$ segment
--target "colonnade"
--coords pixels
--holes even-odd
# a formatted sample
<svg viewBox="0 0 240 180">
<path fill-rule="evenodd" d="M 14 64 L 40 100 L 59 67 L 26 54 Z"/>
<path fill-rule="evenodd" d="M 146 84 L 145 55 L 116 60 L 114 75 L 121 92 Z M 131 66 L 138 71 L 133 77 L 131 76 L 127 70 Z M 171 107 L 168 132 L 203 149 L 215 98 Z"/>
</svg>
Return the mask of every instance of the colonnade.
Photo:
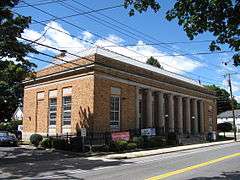
<svg viewBox="0 0 240 180">
<path fill-rule="evenodd" d="M 204 134 L 204 109 L 203 100 L 198 98 L 166 92 L 163 92 L 150 89 L 141 89 L 137 86 L 136 91 L 136 128 L 143 128 L 158 127 L 165 130 L 163 132 L 176 132 L 180 134 Z M 144 95 L 144 106 L 141 108 L 144 108 L 143 112 L 145 112 L 145 116 L 140 118 L 140 116 L 144 116 L 141 114 L 139 114 L 139 99 Z M 143 122 L 139 121 L 145 121 L 145 127 L 142 126 Z M 143 91 L 145 93 L 139 93 Z"/>
</svg>

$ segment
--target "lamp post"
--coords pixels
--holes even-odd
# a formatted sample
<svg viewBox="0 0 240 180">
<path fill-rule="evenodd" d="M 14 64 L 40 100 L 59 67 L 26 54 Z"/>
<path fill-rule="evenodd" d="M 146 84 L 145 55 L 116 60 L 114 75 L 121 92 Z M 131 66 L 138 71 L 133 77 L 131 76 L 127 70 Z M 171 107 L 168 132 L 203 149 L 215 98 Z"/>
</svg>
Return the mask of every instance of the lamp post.
<svg viewBox="0 0 240 180">
<path fill-rule="evenodd" d="M 167 117 L 168 119 L 168 114 L 166 114 L 164 115 L 165 119 L 165 128 L 167 123 L 168 125 Z M 164 129 L 164 132 L 166 132 L 166 129 Z M 168 127 L 168 126 L 167 125 L 167 127 Z"/>
</svg>

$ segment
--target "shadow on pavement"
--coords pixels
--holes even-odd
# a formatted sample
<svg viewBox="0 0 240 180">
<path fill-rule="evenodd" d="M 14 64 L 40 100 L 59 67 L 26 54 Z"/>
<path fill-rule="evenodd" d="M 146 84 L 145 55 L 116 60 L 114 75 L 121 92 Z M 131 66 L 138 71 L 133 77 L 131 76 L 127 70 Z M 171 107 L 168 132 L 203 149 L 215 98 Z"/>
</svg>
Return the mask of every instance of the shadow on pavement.
<svg viewBox="0 0 240 180">
<path fill-rule="evenodd" d="M 76 157 L 76 154 L 65 152 L 67 153 L 53 152 L 49 151 L 41 150 L 28 149 L 19 147 L 1 147 L 0 152 L 0 167 L 3 165 L 14 163 L 28 162 L 35 161 L 39 161 L 50 160 L 59 159 L 60 157 L 63 159 L 67 158 L 71 158 Z"/>
<path fill-rule="evenodd" d="M 189 179 L 192 180 L 220 180 L 218 179 L 223 180 L 224 178 L 224 180 L 228 179 L 226 180 L 240 180 L 240 171 L 235 171 L 231 172 L 225 172 L 221 173 L 221 174 L 220 176 L 210 177 L 201 177 Z"/>
<path fill-rule="evenodd" d="M 68 154 L 57 152 L 48 152 L 41 150 L 32 150 L 21 148 L 15 148 L 11 150 L 7 149 L 1 148 L 0 153 L 0 179 L 32 178 L 34 179 L 43 178 L 48 176 L 51 177 L 57 176 L 57 179 L 76 179 L 71 175 L 71 172 L 77 171 L 81 173 L 82 172 L 96 168 L 111 166 L 117 166 L 125 163 L 121 161 L 105 161 L 101 159 L 80 158 L 76 155 Z M 77 179 L 81 179 L 78 177 Z"/>
</svg>

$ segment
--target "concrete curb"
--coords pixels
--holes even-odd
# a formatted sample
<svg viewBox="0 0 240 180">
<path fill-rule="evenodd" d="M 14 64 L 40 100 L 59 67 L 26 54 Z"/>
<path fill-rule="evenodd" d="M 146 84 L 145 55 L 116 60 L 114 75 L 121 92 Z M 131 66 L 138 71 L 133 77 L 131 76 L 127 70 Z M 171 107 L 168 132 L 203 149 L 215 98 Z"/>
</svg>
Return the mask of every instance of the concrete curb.
<svg viewBox="0 0 240 180">
<path fill-rule="evenodd" d="M 119 154 L 114 154 L 105 156 L 106 159 L 128 159 L 141 157 L 157 155 L 170 153 L 175 152 L 190 150 L 195 149 L 207 147 L 221 145 L 233 143 L 235 143 L 235 141 L 233 140 L 229 140 L 227 141 L 215 142 L 211 143 L 197 144 L 192 145 L 180 146 L 168 148 L 159 149 L 153 150 L 149 150 L 134 152 Z"/>
</svg>

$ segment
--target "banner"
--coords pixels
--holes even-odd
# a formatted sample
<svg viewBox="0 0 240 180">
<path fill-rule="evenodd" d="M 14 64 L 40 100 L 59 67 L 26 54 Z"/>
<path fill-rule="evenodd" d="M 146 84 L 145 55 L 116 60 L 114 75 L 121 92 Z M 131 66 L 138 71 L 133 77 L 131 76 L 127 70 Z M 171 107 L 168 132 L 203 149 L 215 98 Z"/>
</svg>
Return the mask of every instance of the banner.
<svg viewBox="0 0 240 180">
<path fill-rule="evenodd" d="M 130 134 L 127 130 L 126 132 L 114 132 L 111 134 L 113 142 L 114 141 L 122 140 L 129 141 L 130 139 Z"/>
<path fill-rule="evenodd" d="M 145 129 L 141 129 L 141 135 L 144 136 L 156 136 L 156 129 L 154 128 L 147 128 Z"/>
</svg>

